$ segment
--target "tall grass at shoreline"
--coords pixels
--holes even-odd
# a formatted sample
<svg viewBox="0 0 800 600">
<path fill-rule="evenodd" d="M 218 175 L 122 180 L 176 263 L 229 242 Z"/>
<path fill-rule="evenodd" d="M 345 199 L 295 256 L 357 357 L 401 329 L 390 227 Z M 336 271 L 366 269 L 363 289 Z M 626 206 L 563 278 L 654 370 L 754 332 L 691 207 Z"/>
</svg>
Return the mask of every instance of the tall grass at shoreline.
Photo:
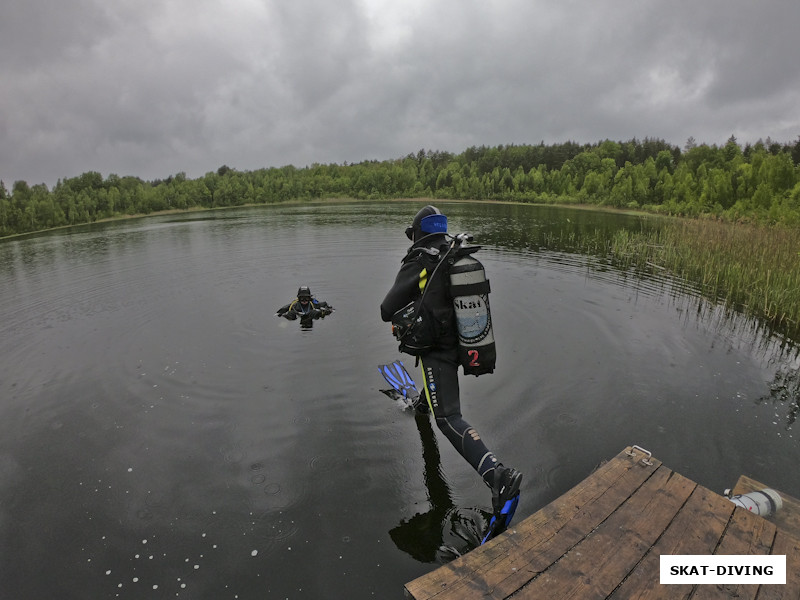
<svg viewBox="0 0 800 600">
<path fill-rule="evenodd" d="M 615 265 L 640 270 L 660 270 L 697 287 L 702 295 L 716 301 L 722 301 L 736 309 L 763 320 L 776 330 L 786 334 L 796 343 L 800 342 L 800 238 L 797 231 L 785 228 L 723 223 L 709 220 L 677 220 L 667 222 L 656 231 L 640 232 L 625 230 L 618 231 L 609 242 L 608 252 Z"/>
</svg>

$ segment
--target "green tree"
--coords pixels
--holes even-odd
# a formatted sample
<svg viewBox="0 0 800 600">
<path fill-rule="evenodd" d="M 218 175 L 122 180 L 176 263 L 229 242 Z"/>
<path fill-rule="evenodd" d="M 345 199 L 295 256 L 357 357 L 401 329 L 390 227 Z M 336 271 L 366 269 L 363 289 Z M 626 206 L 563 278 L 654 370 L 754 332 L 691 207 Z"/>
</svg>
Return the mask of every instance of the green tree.
<svg viewBox="0 0 800 600">
<path fill-rule="evenodd" d="M 780 195 L 792 189 L 797 180 L 796 174 L 796 170 L 790 155 L 780 151 L 780 153 L 766 157 L 762 166 L 764 173 L 761 177 L 762 181 L 766 182 L 774 194 Z"/>
<path fill-rule="evenodd" d="M 671 174 L 674 170 L 674 164 L 673 155 L 668 151 L 664 150 L 664 151 L 659 152 L 655 160 L 656 171 L 660 174 L 664 169 Z"/>
<path fill-rule="evenodd" d="M 11 202 L 5 197 L 0 195 L 0 237 L 10 235 L 14 233 L 14 231 L 10 225 L 11 211 Z"/>
<path fill-rule="evenodd" d="M 752 206 L 757 212 L 766 211 L 771 207 L 773 195 L 767 182 L 763 182 L 758 185 L 752 198 Z"/>
<path fill-rule="evenodd" d="M 716 168 L 710 170 L 707 175 L 702 184 L 702 189 L 700 199 L 700 203 L 708 211 L 717 206 L 717 211 L 731 207 L 735 199 L 731 178 L 728 172 L 723 169 Z"/>
</svg>

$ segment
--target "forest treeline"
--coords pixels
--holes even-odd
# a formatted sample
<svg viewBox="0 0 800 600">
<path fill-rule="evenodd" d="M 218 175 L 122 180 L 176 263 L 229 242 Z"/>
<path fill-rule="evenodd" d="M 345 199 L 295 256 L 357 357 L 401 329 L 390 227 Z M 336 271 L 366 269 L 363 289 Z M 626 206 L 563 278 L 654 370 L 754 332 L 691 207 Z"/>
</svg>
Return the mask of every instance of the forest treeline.
<svg viewBox="0 0 800 600">
<path fill-rule="evenodd" d="M 708 215 L 729 220 L 800 226 L 800 136 L 794 144 L 780 144 L 767 140 L 741 146 L 733 136 L 723 146 L 698 144 L 690 137 L 683 149 L 659 139 L 633 139 L 627 142 L 603 141 L 591 144 L 573 143 L 471 147 L 459 154 L 423 150 L 400 159 L 343 164 L 315 164 L 302 168 L 287 166 L 241 172 L 225 165 L 194 180 L 180 172 L 163 180 L 145 181 L 137 177 L 112 174 L 105 178 L 98 172 L 87 172 L 79 176 L 58 181 L 51 191 L 46 184 L 29 185 L 24 181 L 15 181 L 10 191 L 0 181 L 0 237 L 121 216 L 200 207 L 209 208 L 281 202 L 296 199 L 349 198 L 362 199 L 433 198 L 591 204 L 686 216 Z"/>
</svg>

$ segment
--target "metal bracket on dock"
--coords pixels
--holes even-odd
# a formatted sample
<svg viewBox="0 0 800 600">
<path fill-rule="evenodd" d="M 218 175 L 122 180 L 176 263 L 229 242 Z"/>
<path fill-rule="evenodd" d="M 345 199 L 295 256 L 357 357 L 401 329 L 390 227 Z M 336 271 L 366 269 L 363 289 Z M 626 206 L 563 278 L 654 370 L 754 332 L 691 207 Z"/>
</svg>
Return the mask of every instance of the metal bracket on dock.
<svg viewBox="0 0 800 600">
<path fill-rule="evenodd" d="M 627 452 L 628 456 L 635 458 L 636 455 L 635 451 L 637 450 L 647 455 L 643 458 L 639 462 L 645 466 L 652 466 L 654 463 L 650 460 L 653 453 L 637 445 L 632 446 L 630 451 Z"/>
</svg>

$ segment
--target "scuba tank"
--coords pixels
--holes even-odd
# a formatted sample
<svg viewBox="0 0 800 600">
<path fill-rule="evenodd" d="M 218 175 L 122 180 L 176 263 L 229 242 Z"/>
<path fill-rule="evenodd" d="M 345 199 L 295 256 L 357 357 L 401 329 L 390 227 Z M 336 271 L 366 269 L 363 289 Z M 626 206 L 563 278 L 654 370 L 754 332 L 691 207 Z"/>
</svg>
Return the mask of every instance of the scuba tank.
<svg viewBox="0 0 800 600">
<path fill-rule="evenodd" d="M 728 497 L 728 499 L 736 505 L 745 509 L 758 515 L 765 516 L 773 515 L 782 508 L 783 502 L 778 492 L 772 489 L 767 488 L 762 490 L 752 492 Z"/>
<path fill-rule="evenodd" d="M 481 246 L 462 247 L 463 243 L 471 241 L 472 237 L 466 233 L 454 236 L 448 250 L 438 261 L 420 297 L 394 313 L 391 319 L 393 334 L 400 343 L 399 351 L 415 356 L 422 355 L 436 347 L 437 333 L 434 319 L 424 302 L 427 291 L 441 266 L 446 265 L 442 275 L 449 278 L 449 293 L 452 300 L 458 344 L 458 362 L 462 367 L 465 374 L 480 375 L 494 372 L 496 360 L 496 351 L 488 296 L 490 287 L 482 264 L 472 256 Z"/>
<path fill-rule="evenodd" d="M 450 295 L 452 296 L 459 342 L 458 350 L 460 363 L 465 374 L 480 375 L 493 372 L 496 361 L 496 351 L 488 296 L 490 289 L 483 265 L 470 255 L 478 250 L 480 246 L 458 249 L 455 261 L 449 268 L 450 286 Z M 472 238 L 463 234 L 456 237 L 460 241 L 468 240 Z"/>
</svg>

